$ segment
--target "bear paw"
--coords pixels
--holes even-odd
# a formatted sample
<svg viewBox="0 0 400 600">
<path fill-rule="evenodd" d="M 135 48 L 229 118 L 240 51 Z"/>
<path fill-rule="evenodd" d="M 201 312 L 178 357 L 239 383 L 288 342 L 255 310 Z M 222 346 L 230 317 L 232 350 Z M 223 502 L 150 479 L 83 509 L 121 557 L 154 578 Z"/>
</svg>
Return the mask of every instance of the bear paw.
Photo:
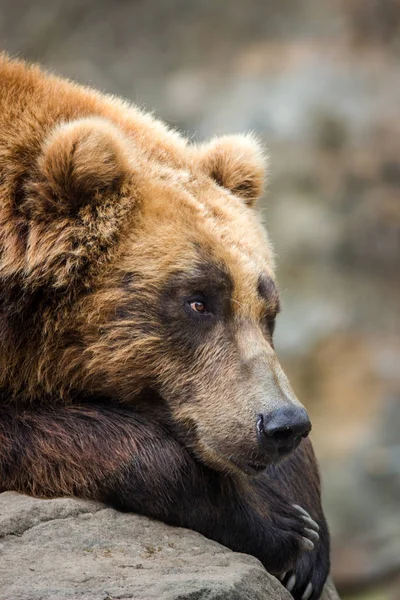
<svg viewBox="0 0 400 600">
<path fill-rule="evenodd" d="M 305 525 L 301 543 L 302 547 L 306 552 L 301 555 L 294 568 L 281 574 L 279 578 L 284 586 L 292 595 L 297 600 L 316 600 L 320 598 L 329 568 L 329 561 L 325 560 L 324 553 L 319 552 L 319 525 L 313 520 L 308 512 L 298 505 L 292 505 L 300 513 L 300 517 Z"/>
</svg>

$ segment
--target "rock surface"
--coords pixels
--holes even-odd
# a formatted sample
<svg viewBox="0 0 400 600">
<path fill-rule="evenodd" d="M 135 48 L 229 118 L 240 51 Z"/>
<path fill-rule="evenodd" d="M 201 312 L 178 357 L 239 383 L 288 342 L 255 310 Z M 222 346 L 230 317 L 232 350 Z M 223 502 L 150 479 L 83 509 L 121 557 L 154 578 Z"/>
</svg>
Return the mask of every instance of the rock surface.
<svg viewBox="0 0 400 600">
<path fill-rule="evenodd" d="M 120 600 L 291 600 L 291 596 L 274 577 L 268 574 L 257 559 L 248 555 L 236 553 L 192 531 L 171 527 L 141 516 L 121 513 L 100 504 L 66 498 L 50 500 L 41 500 L 9 492 L 0 494 L 0 600 Z M 328 585 L 323 600 L 338 600 L 337 595 L 332 585 Z"/>
</svg>

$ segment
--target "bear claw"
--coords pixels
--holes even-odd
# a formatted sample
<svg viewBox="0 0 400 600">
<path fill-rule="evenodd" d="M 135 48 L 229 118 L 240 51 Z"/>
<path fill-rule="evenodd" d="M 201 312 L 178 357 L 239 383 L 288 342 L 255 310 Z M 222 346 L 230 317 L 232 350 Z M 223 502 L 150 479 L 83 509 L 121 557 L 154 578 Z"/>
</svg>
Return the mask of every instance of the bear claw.
<svg viewBox="0 0 400 600">
<path fill-rule="evenodd" d="M 299 512 L 301 517 L 309 527 L 315 531 L 319 531 L 319 525 L 312 518 L 308 512 L 300 506 L 296 504 L 293 504 L 293 507 Z"/>
<path fill-rule="evenodd" d="M 312 518 L 301 515 L 301 517 L 308 526 L 316 531 L 319 531 L 319 526 Z"/>
<path fill-rule="evenodd" d="M 291 573 L 286 583 L 283 583 L 284 587 L 291 593 L 293 592 L 297 582 L 296 574 Z M 312 595 L 313 591 L 313 585 L 311 580 L 307 585 L 301 597 L 301 600 L 309 600 Z M 285 578 L 288 574 L 288 572 L 283 573 L 279 579 L 283 582 Z"/>
<path fill-rule="evenodd" d="M 318 524 L 313 520 L 307 511 L 297 504 L 293 504 L 293 507 L 299 512 L 302 519 L 307 526 L 304 529 L 304 535 L 302 536 L 301 545 L 302 549 L 306 551 L 311 551 L 315 548 L 315 544 L 319 539 L 319 533 L 318 535 L 319 528 Z"/>
<path fill-rule="evenodd" d="M 313 586 L 311 582 L 309 582 L 301 598 L 301 600 L 308 600 L 312 594 L 313 590 Z"/>
<path fill-rule="evenodd" d="M 291 592 L 295 586 L 296 582 L 296 575 L 294 574 L 292 574 L 288 580 L 285 586 L 288 591 Z"/>
<path fill-rule="evenodd" d="M 304 530 L 307 534 L 308 539 L 309 539 L 314 542 L 317 542 L 319 539 L 319 534 L 314 530 L 309 528 L 305 528 Z"/>
<path fill-rule="evenodd" d="M 306 551 L 311 551 L 314 549 L 314 545 L 313 541 L 308 538 L 304 537 L 302 537 L 301 542 L 301 548 Z"/>
<path fill-rule="evenodd" d="M 304 508 L 297 504 L 293 504 L 293 507 L 297 509 L 302 515 L 308 518 L 311 518 L 310 515 Z"/>
</svg>

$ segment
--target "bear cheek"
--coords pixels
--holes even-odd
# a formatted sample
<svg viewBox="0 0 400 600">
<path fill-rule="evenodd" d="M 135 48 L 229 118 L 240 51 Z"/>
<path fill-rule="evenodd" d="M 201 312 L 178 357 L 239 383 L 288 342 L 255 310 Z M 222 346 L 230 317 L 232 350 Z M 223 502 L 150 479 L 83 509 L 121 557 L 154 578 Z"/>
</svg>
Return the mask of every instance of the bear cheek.
<svg viewBox="0 0 400 600">
<path fill-rule="evenodd" d="M 227 464 L 231 462 L 246 462 L 253 454 L 258 452 L 258 444 L 256 430 L 256 415 L 251 412 L 243 401 L 243 394 L 234 395 L 234 387 L 220 396 L 211 385 L 207 392 L 204 388 L 201 394 L 186 388 L 190 400 L 172 408 L 174 419 L 179 423 L 183 430 L 186 443 L 190 444 L 205 463 L 213 467 L 215 462 Z"/>
</svg>

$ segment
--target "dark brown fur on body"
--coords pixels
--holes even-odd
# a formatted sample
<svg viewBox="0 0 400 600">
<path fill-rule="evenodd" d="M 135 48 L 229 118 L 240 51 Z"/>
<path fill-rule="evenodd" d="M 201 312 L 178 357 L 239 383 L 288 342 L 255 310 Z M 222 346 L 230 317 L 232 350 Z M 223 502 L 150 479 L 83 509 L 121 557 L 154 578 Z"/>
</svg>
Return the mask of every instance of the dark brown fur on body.
<svg viewBox="0 0 400 600">
<path fill-rule="evenodd" d="M 106 502 L 120 509 L 141 513 L 164 521 L 173 525 L 191 528 L 237 551 L 250 553 L 258 557 L 270 572 L 279 574 L 290 569 L 298 569 L 298 590 L 304 590 L 312 572 L 316 573 L 313 579 L 316 598 L 321 590 L 329 563 L 328 535 L 319 499 L 319 481 L 310 477 L 304 486 L 303 469 L 313 471 L 315 460 L 308 441 L 280 466 L 268 469 L 263 475 L 253 479 L 238 475 L 223 475 L 197 462 L 187 449 L 173 438 L 169 429 L 154 419 L 155 412 L 142 407 L 136 410 L 98 405 L 27 408 L 4 407 L 0 409 L 0 491 L 11 489 L 43 497 L 72 495 Z M 303 526 L 290 502 L 301 503 L 320 524 L 321 549 L 315 557 L 307 552 L 298 562 Z"/>
<path fill-rule="evenodd" d="M 227 136 L 196 146 L 131 105 L 45 73 L 38 68 L 0 56 L 0 390 L 0 491 L 13 489 L 43 497 L 70 495 L 106 501 L 119 508 L 141 512 L 174 524 L 190 527 L 237 550 L 255 554 L 273 573 L 293 569 L 298 579 L 292 595 L 300 599 L 308 582 L 313 583 L 313 600 L 318 597 L 329 570 L 329 540 L 321 507 L 318 468 L 308 440 L 283 463 L 273 466 L 281 456 L 265 435 L 260 443 L 260 415 L 267 420 L 280 409 L 306 414 L 281 368 L 273 346 L 273 331 L 279 304 L 272 249 L 255 205 L 262 191 L 266 161 L 258 142 L 250 136 Z M 293 507 L 293 501 L 307 509 L 320 525 L 320 539 L 311 552 L 303 552 L 304 518 Z M 265 474 L 253 479 L 245 475 L 267 467 Z M 291 444 L 281 452 L 294 451 Z"/>
</svg>

